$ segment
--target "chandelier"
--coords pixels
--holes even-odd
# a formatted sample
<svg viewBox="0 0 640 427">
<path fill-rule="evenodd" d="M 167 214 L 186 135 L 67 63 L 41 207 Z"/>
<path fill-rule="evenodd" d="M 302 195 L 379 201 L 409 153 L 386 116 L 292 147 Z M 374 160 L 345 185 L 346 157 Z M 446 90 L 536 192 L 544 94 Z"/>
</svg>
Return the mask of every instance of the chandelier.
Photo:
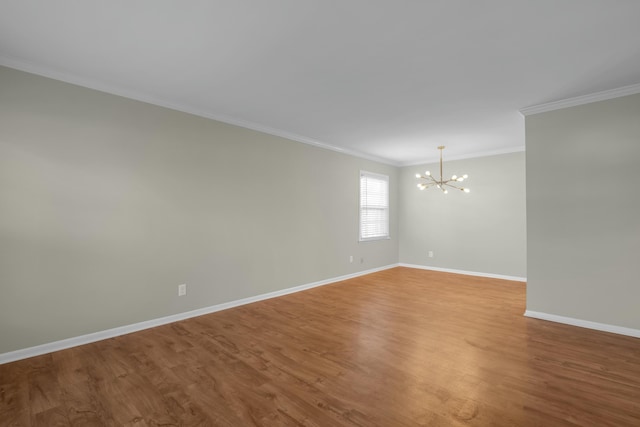
<svg viewBox="0 0 640 427">
<path fill-rule="evenodd" d="M 416 174 L 416 178 L 426 180 L 426 182 L 420 182 L 417 186 L 421 191 L 434 186 L 442 190 L 444 194 L 448 193 L 447 186 L 467 193 L 471 192 L 469 188 L 461 187 L 452 183 L 462 182 L 469 177 L 465 174 L 461 176 L 454 175 L 449 179 L 445 180 L 443 177 L 443 170 L 442 151 L 446 146 L 439 146 L 440 154 L 440 178 L 437 179 L 431 175 L 430 171 L 426 171 L 424 175 L 420 174 Z"/>
</svg>

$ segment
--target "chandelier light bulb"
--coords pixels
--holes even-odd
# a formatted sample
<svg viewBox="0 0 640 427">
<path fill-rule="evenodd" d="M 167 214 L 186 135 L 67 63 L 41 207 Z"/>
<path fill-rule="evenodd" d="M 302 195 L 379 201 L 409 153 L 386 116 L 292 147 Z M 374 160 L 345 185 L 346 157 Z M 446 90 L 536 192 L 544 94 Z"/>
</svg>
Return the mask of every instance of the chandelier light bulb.
<svg viewBox="0 0 640 427">
<path fill-rule="evenodd" d="M 425 174 L 426 176 L 430 176 L 430 174 L 431 176 L 430 171 L 426 171 Z"/>
<path fill-rule="evenodd" d="M 470 189 L 469 188 L 465 188 L 462 190 L 466 193 L 469 193 L 470 191 Z"/>
<path fill-rule="evenodd" d="M 465 179 L 469 178 L 468 177 L 467 173 L 466 175 L 465 173 L 462 177 Z"/>
<path fill-rule="evenodd" d="M 421 176 L 419 173 L 414 176 L 417 178 L 421 178 Z"/>
<path fill-rule="evenodd" d="M 453 180 L 457 180 L 458 179 L 457 175 L 454 175 L 450 178 Z"/>
</svg>

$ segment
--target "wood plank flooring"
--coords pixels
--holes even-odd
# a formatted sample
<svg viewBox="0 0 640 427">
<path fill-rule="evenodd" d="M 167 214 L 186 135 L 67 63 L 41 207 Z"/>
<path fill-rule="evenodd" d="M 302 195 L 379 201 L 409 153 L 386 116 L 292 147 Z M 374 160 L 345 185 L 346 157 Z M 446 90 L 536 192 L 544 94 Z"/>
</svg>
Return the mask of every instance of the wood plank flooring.
<svg viewBox="0 0 640 427">
<path fill-rule="evenodd" d="M 0 366 L 0 426 L 515 426 L 640 426 L 640 339 L 599 332 L 523 317 L 526 286 L 522 283 L 403 268 L 394 269 L 75 348 Z"/>
</svg>

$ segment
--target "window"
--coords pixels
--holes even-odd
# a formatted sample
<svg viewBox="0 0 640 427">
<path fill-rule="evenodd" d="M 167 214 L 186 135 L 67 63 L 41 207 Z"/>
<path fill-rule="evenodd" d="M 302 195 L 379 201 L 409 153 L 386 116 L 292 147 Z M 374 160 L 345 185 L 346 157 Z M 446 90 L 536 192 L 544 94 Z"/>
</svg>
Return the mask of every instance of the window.
<svg viewBox="0 0 640 427">
<path fill-rule="evenodd" d="M 362 171 L 361 170 L 360 175 L 360 241 L 387 239 L 389 238 L 389 180 L 388 176 Z"/>
</svg>

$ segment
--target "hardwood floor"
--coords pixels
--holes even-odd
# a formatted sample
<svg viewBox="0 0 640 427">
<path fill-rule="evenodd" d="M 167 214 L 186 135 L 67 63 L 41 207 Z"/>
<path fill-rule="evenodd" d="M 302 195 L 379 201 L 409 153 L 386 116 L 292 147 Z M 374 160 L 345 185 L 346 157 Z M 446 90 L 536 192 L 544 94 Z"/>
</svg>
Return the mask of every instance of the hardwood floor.
<svg viewBox="0 0 640 427">
<path fill-rule="evenodd" d="M 401 268 L 394 269 L 79 347 L 0 366 L 0 426 L 386 426 L 640 426 L 640 339 L 599 332 L 522 317 L 525 307 L 525 287 L 523 283 Z"/>
</svg>

